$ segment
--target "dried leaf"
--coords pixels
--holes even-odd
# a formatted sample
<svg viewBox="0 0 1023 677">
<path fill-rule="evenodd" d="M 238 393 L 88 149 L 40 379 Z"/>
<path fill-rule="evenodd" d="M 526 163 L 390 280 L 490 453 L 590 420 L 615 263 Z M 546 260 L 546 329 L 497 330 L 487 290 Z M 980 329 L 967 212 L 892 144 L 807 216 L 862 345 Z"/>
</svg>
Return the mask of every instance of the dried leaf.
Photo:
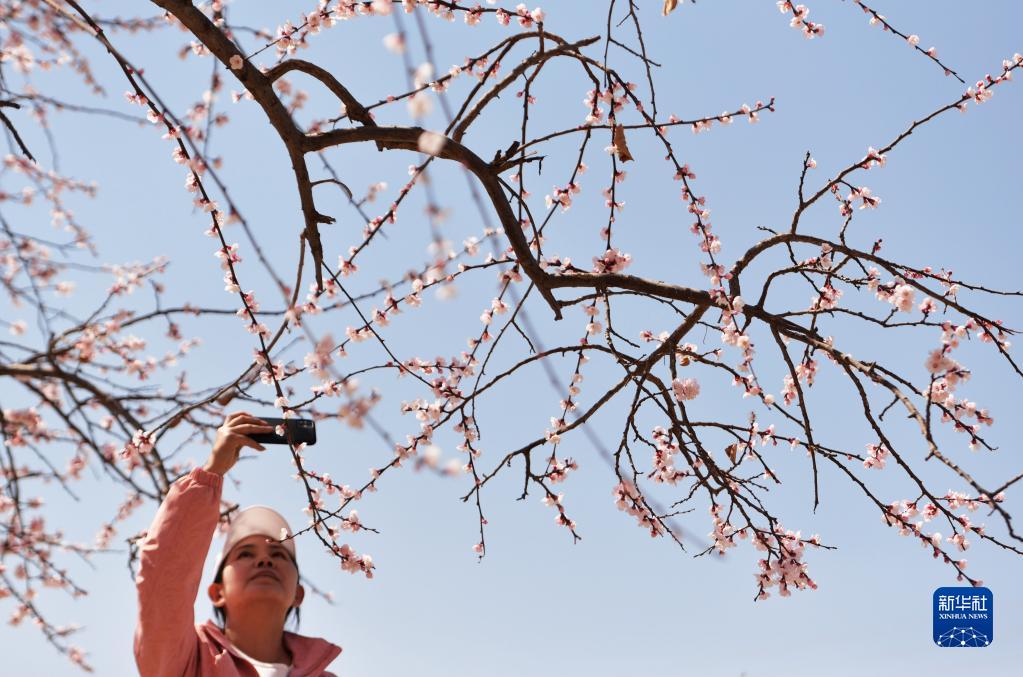
<svg viewBox="0 0 1023 677">
<path fill-rule="evenodd" d="M 614 128 L 613 137 L 613 141 L 616 151 L 616 153 L 620 161 L 626 162 L 634 159 L 629 150 L 627 144 L 623 125 L 616 125 Z"/>
<path fill-rule="evenodd" d="M 733 464 L 736 462 L 736 458 L 738 449 L 738 444 L 734 443 L 726 447 L 726 452 L 729 458 Z"/>
<path fill-rule="evenodd" d="M 670 14 L 677 6 L 679 0 L 665 0 L 663 8 L 663 15 L 666 16 Z"/>
</svg>

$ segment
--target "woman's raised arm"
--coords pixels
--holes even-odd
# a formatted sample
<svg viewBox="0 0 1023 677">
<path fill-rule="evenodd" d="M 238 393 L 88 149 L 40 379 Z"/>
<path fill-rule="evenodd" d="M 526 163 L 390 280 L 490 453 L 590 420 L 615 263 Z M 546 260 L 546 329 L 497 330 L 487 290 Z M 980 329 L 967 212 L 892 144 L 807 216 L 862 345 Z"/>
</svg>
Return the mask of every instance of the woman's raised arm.
<svg viewBox="0 0 1023 677">
<path fill-rule="evenodd" d="M 137 665 L 143 677 L 187 674 L 188 666 L 197 661 L 198 640 L 194 625 L 194 604 L 200 586 L 203 566 L 218 520 L 223 476 L 235 463 L 242 446 L 264 449 L 246 435 L 273 430 L 257 418 L 239 412 L 228 416 L 218 432 L 210 457 L 204 467 L 195 469 L 172 485 L 140 547 L 140 569 L 136 580 L 139 602 L 139 615 L 134 644 Z"/>
</svg>

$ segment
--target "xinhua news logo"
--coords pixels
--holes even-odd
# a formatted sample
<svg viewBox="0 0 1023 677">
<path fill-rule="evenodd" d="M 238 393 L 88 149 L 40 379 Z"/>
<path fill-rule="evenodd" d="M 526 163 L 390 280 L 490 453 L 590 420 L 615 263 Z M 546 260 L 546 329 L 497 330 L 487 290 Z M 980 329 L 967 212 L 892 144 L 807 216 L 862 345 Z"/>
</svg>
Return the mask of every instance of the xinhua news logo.
<svg viewBox="0 0 1023 677">
<path fill-rule="evenodd" d="M 941 587 L 933 593 L 933 640 L 939 647 L 987 647 L 993 640 L 993 593 L 986 587 Z"/>
</svg>

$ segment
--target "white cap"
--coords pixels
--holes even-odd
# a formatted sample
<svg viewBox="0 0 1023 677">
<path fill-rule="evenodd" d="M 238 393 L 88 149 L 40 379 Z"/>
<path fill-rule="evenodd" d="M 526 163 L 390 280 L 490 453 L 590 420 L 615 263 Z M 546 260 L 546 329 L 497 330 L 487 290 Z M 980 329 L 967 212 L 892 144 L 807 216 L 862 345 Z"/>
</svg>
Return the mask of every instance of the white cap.
<svg viewBox="0 0 1023 677">
<path fill-rule="evenodd" d="M 223 547 L 217 558 L 217 569 L 219 569 L 227 555 L 238 542 L 252 535 L 262 535 L 276 541 L 292 536 L 293 534 L 286 520 L 276 511 L 266 506 L 252 506 L 240 512 L 233 519 L 227 532 Z M 292 560 L 296 560 L 295 540 L 290 538 L 280 544 L 291 554 Z"/>
</svg>

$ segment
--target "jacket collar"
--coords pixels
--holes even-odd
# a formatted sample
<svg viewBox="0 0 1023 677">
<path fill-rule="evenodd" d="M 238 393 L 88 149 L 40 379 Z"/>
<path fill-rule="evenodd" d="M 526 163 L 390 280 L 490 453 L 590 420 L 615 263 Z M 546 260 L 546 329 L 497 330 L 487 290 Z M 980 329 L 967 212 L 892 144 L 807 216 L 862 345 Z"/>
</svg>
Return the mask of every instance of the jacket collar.
<svg viewBox="0 0 1023 677">
<path fill-rule="evenodd" d="M 320 638 L 308 637 L 285 631 L 283 641 L 293 658 L 292 671 L 288 674 L 297 677 L 315 677 L 320 675 L 326 668 L 342 651 L 340 647 Z M 223 632 L 211 619 L 200 627 L 212 643 L 238 657 L 237 651 Z"/>
<path fill-rule="evenodd" d="M 293 665 L 291 674 L 297 677 L 302 677 L 306 675 L 317 676 L 324 672 L 327 667 L 342 652 L 342 648 L 323 639 L 304 636 L 284 631 L 284 644 L 293 656 Z"/>
</svg>

